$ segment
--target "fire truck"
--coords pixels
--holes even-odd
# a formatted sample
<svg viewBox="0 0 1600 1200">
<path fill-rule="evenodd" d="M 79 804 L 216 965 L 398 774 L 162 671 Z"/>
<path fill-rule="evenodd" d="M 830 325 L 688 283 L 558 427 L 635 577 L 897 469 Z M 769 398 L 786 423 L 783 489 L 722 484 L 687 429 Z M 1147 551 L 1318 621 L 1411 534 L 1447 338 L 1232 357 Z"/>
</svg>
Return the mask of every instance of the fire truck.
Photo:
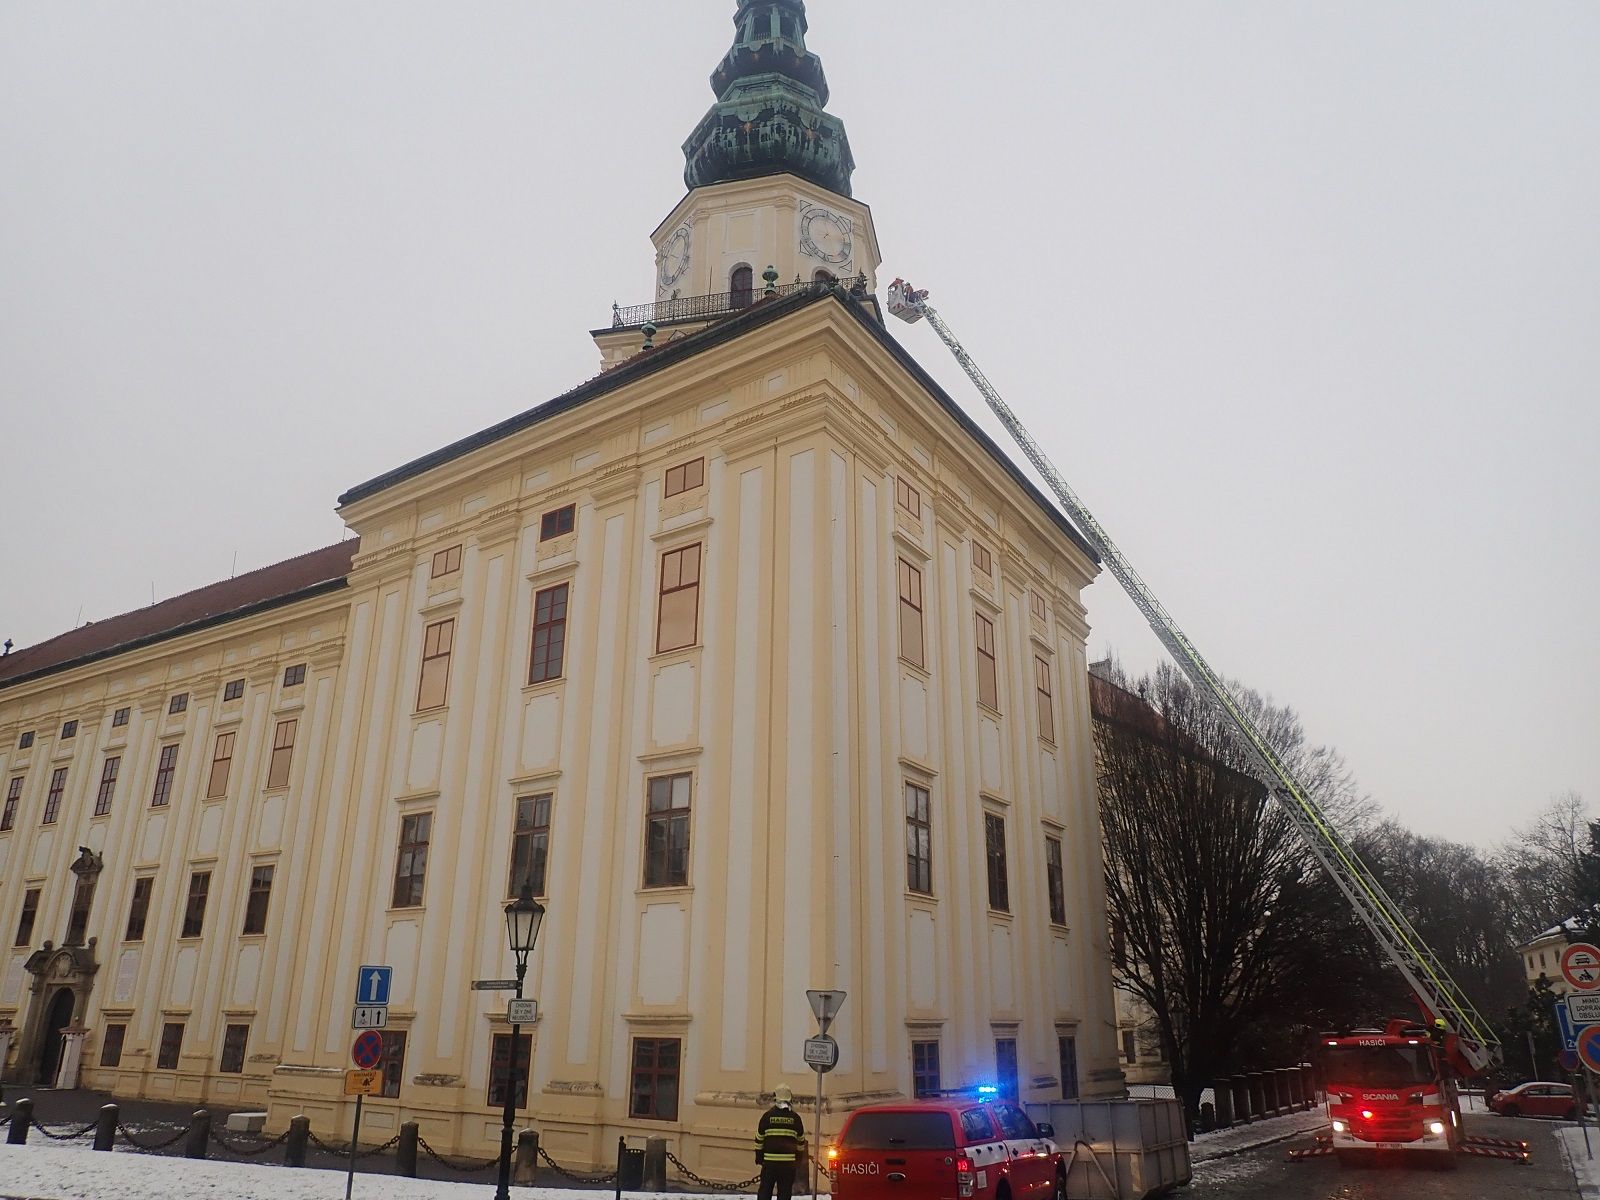
<svg viewBox="0 0 1600 1200">
<path fill-rule="evenodd" d="M 1199 652 L 974 361 L 928 299 L 928 292 L 897 278 L 888 290 L 888 312 L 911 325 L 926 320 L 949 350 L 1172 657 L 1197 690 L 1221 711 L 1254 761 L 1253 770 L 1414 995 L 1428 1025 L 1392 1020 L 1384 1030 L 1323 1039 L 1330 1097 L 1337 1093 L 1335 1137 L 1348 1139 L 1351 1146 L 1452 1150 L 1501 1156 L 1526 1155 L 1525 1144 L 1463 1137 L 1452 1076 L 1474 1077 L 1502 1059 L 1498 1037 L 1355 848 L 1330 819 L 1317 796 L 1296 775 L 1223 678 Z"/>
<path fill-rule="evenodd" d="M 1449 1057 L 1448 1036 L 1404 1019 L 1389 1020 L 1385 1028 L 1324 1034 L 1319 1058 L 1331 1121 L 1331 1150 L 1342 1159 L 1364 1151 L 1456 1152 L 1464 1143 L 1458 1094 Z"/>
</svg>

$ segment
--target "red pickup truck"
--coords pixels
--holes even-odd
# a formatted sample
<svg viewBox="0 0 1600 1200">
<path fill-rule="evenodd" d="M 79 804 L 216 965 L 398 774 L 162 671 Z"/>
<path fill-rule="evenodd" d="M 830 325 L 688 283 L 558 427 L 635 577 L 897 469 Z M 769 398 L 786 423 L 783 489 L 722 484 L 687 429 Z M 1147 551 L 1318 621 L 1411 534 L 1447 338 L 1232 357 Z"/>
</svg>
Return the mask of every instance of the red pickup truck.
<svg viewBox="0 0 1600 1200">
<path fill-rule="evenodd" d="M 928 1099 L 868 1106 L 851 1112 L 826 1159 L 835 1200 L 1065 1200 L 1065 1168 L 1050 1125 L 1035 1125 L 1019 1106 L 1007 1100 L 975 1097 Z"/>
</svg>

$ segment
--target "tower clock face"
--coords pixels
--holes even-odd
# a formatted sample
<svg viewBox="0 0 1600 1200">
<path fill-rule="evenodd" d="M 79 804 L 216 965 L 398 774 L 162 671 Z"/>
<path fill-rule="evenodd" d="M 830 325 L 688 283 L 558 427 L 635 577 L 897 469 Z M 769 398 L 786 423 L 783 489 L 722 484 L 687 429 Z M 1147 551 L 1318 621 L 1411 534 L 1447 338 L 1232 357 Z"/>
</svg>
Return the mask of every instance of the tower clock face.
<svg viewBox="0 0 1600 1200">
<path fill-rule="evenodd" d="M 662 286 L 669 287 L 678 282 L 688 270 L 691 258 L 691 231 L 689 225 L 684 225 L 675 231 L 662 247 L 659 269 L 659 278 Z"/>
<path fill-rule="evenodd" d="M 819 207 L 811 207 L 802 214 L 800 225 L 800 247 L 802 252 L 825 263 L 837 265 L 849 262 L 853 252 L 852 226 L 849 218 Z"/>
</svg>

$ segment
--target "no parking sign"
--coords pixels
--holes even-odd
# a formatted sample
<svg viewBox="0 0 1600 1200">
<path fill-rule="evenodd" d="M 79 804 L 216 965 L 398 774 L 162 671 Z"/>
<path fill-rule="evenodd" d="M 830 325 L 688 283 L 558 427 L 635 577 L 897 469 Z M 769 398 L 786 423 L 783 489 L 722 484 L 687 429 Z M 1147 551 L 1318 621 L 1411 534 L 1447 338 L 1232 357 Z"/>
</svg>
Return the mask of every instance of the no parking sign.
<svg viewBox="0 0 1600 1200">
<path fill-rule="evenodd" d="M 1577 1039 L 1577 1053 L 1582 1062 L 1592 1071 L 1600 1074 L 1600 1025 L 1586 1027 L 1579 1032 Z"/>
</svg>

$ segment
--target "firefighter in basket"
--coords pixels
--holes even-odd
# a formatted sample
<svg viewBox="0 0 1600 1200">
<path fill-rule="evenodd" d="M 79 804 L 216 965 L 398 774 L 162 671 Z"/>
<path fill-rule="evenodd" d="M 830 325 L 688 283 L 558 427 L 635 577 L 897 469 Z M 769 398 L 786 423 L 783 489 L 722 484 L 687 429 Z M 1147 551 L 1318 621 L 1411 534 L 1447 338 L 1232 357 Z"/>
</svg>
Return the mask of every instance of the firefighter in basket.
<svg viewBox="0 0 1600 1200">
<path fill-rule="evenodd" d="M 773 1089 L 774 1103 L 760 1118 L 755 1139 L 755 1157 L 761 1168 L 759 1191 L 759 1200 L 772 1200 L 775 1188 L 779 1200 L 790 1200 L 796 1174 L 797 1160 L 805 1145 L 804 1129 L 801 1119 L 792 1109 L 792 1090 L 786 1085 L 781 1084 Z"/>
</svg>

